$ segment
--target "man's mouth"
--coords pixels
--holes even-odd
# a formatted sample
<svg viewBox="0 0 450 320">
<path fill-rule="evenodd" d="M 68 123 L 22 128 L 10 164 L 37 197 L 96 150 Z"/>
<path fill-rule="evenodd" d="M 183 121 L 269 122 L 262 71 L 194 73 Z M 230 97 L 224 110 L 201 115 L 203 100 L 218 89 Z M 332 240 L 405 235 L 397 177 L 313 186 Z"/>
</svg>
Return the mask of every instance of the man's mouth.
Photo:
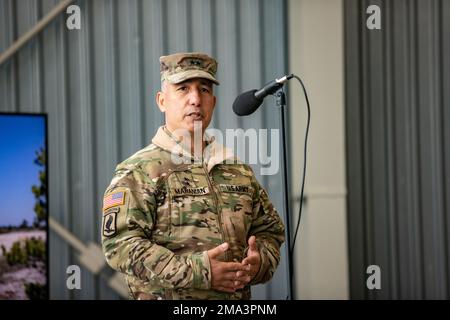
<svg viewBox="0 0 450 320">
<path fill-rule="evenodd" d="M 193 119 L 193 120 L 197 120 L 202 119 L 202 114 L 199 112 L 189 112 L 191 113 L 187 113 L 186 116 L 187 117 L 189 117 Z"/>
</svg>

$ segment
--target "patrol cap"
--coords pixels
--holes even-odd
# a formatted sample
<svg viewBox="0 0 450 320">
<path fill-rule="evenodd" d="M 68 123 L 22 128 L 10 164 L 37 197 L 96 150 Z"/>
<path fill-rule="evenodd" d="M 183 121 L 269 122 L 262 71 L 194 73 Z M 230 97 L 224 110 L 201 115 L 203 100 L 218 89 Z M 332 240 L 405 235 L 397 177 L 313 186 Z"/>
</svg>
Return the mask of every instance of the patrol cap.
<svg viewBox="0 0 450 320">
<path fill-rule="evenodd" d="M 203 78 L 211 81 L 218 86 L 219 82 L 214 78 L 217 71 L 217 61 L 206 54 L 198 52 L 192 52 L 190 53 L 177 53 L 170 55 L 160 57 L 160 62 L 161 82 L 166 81 L 170 83 L 175 84 L 194 78 Z"/>
</svg>

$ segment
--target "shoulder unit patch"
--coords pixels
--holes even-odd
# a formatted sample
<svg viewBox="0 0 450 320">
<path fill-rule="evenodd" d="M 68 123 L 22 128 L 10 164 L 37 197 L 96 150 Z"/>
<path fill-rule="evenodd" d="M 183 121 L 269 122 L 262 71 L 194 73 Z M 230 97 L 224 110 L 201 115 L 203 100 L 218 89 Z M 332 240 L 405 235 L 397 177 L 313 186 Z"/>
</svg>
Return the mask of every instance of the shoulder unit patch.
<svg viewBox="0 0 450 320">
<path fill-rule="evenodd" d="M 120 208 L 113 208 L 111 209 L 106 211 L 103 216 L 103 225 L 102 227 L 103 231 L 103 235 L 106 237 L 111 237 L 115 235 L 117 230 L 116 223 L 117 218 L 117 214 L 120 212 Z"/>
</svg>

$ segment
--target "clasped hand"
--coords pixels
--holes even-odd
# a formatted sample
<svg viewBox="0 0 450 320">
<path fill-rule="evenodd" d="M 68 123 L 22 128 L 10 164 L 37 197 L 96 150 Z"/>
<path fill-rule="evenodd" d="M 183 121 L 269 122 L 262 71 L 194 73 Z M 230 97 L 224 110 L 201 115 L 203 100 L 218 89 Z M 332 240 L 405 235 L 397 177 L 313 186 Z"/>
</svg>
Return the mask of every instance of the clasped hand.
<svg viewBox="0 0 450 320">
<path fill-rule="evenodd" d="M 259 270 L 261 262 L 260 254 L 256 244 L 256 240 L 255 236 L 251 236 L 248 241 L 249 248 L 247 252 L 247 256 L 240 262 L 223 262 L 218 260 L 219 256 L 229 249 L 228 243 L 224 243 L 208 251 L 207 251 L 210 261 L 212 277 L 211 282 L 212 289 L 229 293 L 233 293 L 237 290 L 241 289 L 245 286 L 255 277 Z"/>
</svg>

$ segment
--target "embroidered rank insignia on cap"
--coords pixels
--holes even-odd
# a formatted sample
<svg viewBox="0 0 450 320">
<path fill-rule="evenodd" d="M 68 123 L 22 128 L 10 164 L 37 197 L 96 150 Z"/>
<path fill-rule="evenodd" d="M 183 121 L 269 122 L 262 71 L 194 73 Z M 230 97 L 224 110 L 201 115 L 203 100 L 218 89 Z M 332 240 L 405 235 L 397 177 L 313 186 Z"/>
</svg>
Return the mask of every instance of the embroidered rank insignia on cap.
<svg viewBox="0 0 450 320">
<path fill-rule="evenodd" d="M 123 205 L 125 201 L 125 196 L 124 192 L 117 192 L 104 197 L 103 204 L 103 210 L 105 210 L 109 208 L 121 205 Z"/>
<path fill-rule="evenodd" d="M 114 208 L 105 212 L 104 216 L 103 217 L 103 225 L 102 230 L 103 228 L 103 235 L 106 237 L 111 237 L 115 235 L 117 230 L 116 221 L 118 212 L 120 212 L 120 208 Z"/>
</svg>

